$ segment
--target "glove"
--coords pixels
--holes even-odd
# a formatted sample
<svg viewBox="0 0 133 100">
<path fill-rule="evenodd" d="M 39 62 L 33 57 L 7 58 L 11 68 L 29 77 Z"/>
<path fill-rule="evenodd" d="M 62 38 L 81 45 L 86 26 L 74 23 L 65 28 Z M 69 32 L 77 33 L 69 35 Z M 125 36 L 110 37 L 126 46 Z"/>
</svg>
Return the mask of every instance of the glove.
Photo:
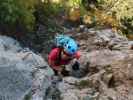
<svg viewBox="0 0 133 100">
<path fill-rule="evenodd" d="M 76 62 L 72 65 L 72 69 L 75 70 L 79 70 L 80 64 L 78 61 L 74 61 Z"/>
</svg>

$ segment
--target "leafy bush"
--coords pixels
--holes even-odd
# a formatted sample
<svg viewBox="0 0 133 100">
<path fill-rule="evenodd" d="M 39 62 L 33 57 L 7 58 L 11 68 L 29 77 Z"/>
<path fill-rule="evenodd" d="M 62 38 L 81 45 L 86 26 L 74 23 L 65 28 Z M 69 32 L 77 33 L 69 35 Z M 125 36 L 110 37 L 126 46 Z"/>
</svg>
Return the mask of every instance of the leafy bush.
<svg viewBox="0 0 133 100">
<path fill-rule="evenodd" d="M 132 14 L 133 10 L 133 1 L 131 0 L 98 0 L 101 5 L 103 9 L 109 12 L 115 13 L 116 16 L 118 20 L 120 20 L 126 18 L 132 18 L 133 16 L 133 12 Z"/>
<path fill-rule="evenodd" d="M 63 2 L 62 4 L 61 0 L 44 0 L 44 2 L 40 3 L 37 8 L 42 8 L 40 9 L 45 16 L 45 17 L 54 16 L 58 14 L 63 8 Z M 55 3 L 55 1 L 56 1 L 56 2 Z"/>
<path fill-rule="evenodd" d="M 114 16 L 111 15 L 106 13 L 105 11 L 97 9 L 93 10 L 95 11 L 90 12 L 87 14 L 83 16 L 83 23 L 87 24 L 88 26 L 95 27 L 95 26 L 98 27 L 96 26 L 100 27 L 99 26 L 103 28 L 105 28 L 109 27 L 115 29 L 119 28 L 119 24 Z"/>
<path fill-rule="evenodd" d="M 133 12 L 132 14 L 133 10 L 133 1 L 131 0 L 83 0 L 82 2 L 86 9 L 92 14 L 89 15 L 95 16 L 96 22 L 94 23 L 97 23 L 101 25 L 102 23 L 105 27 L 106 25 L 106 24 L 110 26 L 113 26 L 114 29 L 114 27 L 118 30 L 122 31 L 122 33 L 127 34 L 132 34 L 133 32 Z M 89 18 L 90 21 L 86 20 L 85 21 L 90 23 L 92 18 Z M 99 12 L 100 10 L 100 14 Z M 102 10 L 102 14 L 101 12 Z"/>
<path fill-rule="evenodd" d="M 122 26 L 122 30 L 125 35 L 130 39 L 133 40 L 133 17 L 131 18 L 125 18 L 121 20 Z"/>
<path fill-rule="evenodd" d="M 133 12 L 132 14 L 133 10 L 133 1 L 131 0 L 98 0 L 98 1 L 101 5 L 101 7 L 105 10 L 106 10 L 107 13 L 111 13 L 115 14 L 116 17 L 119 22 L 120 22 L 122 30 L 124 30 L 123 32 L 127 34 L 133 33 L 133 29 L 132 31 L 133 25 Z"/>
<path fill-rule="evenodd" d="M 8 32 L 12 31 L 16 31 L 18 29 L 16 28 L 21 28 L 29 30 L 32 30 L 34 23 L 35 19 L 33 15 L 33 13 L 35 9 L 34 8 L 35 3 L 36 5 L 36 0 L 0 0 L 0 24 L 1 28 L 5 28 L 3 29 L 10 31 Z"/>
</svg>

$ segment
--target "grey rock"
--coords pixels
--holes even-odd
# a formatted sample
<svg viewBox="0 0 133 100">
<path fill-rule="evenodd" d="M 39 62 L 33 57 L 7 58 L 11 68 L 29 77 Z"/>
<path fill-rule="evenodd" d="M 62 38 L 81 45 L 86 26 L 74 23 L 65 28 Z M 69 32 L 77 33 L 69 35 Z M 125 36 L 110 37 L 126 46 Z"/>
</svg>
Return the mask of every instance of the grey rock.
<svg viewBox="0 0 133 100">
<path fill-rule="evenodd" d="M 69 80 L 61 85 L 63 87 L 61 92 L 66 95 L 62 96 L 67 99 L 68 98 L 64 96 L 67 95 L 67 91 L 71 91 L 72 92 L 70 96 L 73 95 L 78 97 L 79 93 L 82 98 L 78 98 L 79 100 L 83 100 L 83 97 L 84 98 L 88 99 L 97 100 L 132 100 L 132 81 L 133 77 L 132 70 L 133 62 L 132 64 L 133 59 L 132 42 L 133 41 L 128 41 L 126 37 L 125 37 L 120 34 L 114 32 L 110 29 L 99 30 L 93 29 L 89 29 L 88 32 L 86 31 L 80 34 L 75 34 L 75 38 L 79 41 L 81 53 L 82 53 L 82 57 L 79 60 L 81 64 L 81 69 L 84 68 L 88 67 L 86 70 L 88 71 L 86 75 L 82 78 L 78 78 L 78 80 L 73 79 Z M 97 90 L 94 92 L 99 92 L 97 96 L 93 98 L 94 95 L 88 92 L 84 92 L 84 88 L 83 88 L 79 90 L 76 86 L 76 82 L 80 82 L 81 84 L 82 80 L 86 85 L 85 90 L 86 88 L 89 92 L 89 88 Z M 75 75 L 80 75 L 79 73 Z M 88 66 L 87 62 L 88 63 L 90 64 Z"/>
<path fill-rule="evenodd" d="M 50 84 L 50 78 L 53 74 L 53 72 L 51 68 L 49 68 L 47 64 L 40 55 L 38 55 L 33 52 L 29 50 L 26 50 L 26 51 L 21 47 L 17 41 L 11 38 L 4 36 L 0 36 L 0 76 L 0 100 L 23 100 L 26 98 L 28 98 L 28 95 L 31 95 L 29 99 L 34 100 L 42 100 L 41 97 L 42 96 L 46 95 L 44 94 L 43 94 Z M 40 86 L 42 90 L 38 91 L 40 88 L 39 89 L 35 89 L 39 87 Z M 43 67 L 45 69 L 43 70 L 38 70 Z M 42 93 L 40 97 L 39 93 Z M 39 98 L 36 98 L 37 97 Z"/>
</svg>

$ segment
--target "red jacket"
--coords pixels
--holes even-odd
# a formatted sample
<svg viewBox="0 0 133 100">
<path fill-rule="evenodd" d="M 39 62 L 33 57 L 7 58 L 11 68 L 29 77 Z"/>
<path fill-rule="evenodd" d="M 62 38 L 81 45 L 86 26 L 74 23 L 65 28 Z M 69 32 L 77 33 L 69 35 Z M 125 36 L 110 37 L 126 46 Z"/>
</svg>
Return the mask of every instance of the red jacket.
<svg viewBox="0 0 133 100">
<path fill-rule="evenodd" d="M 68 63 L 72 60 L 66 60 L 60 59 L 60 62 L 59 60 L 57 64 L 57 62 L 59 55 L 59 53 L 61 49 L 59 48 L 54 48 L 50 53 L 48 57 L 48 61 L 50 65 L 50 61 L 54 61 L 55 62 L 54 65 L 51 66 L 53 69 L 58 70 L 60 66 L 61 65 L 65 65 L 70 64 Z M 79 59 L 80 57 L 80 53 L 81 52 L 77 51 L 74 56 L 74 58 Z"/>
</svg>

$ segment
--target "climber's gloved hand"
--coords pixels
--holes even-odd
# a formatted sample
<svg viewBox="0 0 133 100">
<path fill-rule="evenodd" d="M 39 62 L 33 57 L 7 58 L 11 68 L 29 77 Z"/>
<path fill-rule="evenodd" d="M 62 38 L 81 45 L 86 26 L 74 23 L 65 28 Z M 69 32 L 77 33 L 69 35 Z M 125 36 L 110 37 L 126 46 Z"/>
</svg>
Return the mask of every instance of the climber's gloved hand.
<svg viewBox="0 0 133 100">
<path fill-rule="evenodd" d="M 80 66 L 80 63 L 78 61 L 74 61 L 76 62 L 72 65 L 72 69 L 75 70 L 79 70 Z"/>
</svg>

